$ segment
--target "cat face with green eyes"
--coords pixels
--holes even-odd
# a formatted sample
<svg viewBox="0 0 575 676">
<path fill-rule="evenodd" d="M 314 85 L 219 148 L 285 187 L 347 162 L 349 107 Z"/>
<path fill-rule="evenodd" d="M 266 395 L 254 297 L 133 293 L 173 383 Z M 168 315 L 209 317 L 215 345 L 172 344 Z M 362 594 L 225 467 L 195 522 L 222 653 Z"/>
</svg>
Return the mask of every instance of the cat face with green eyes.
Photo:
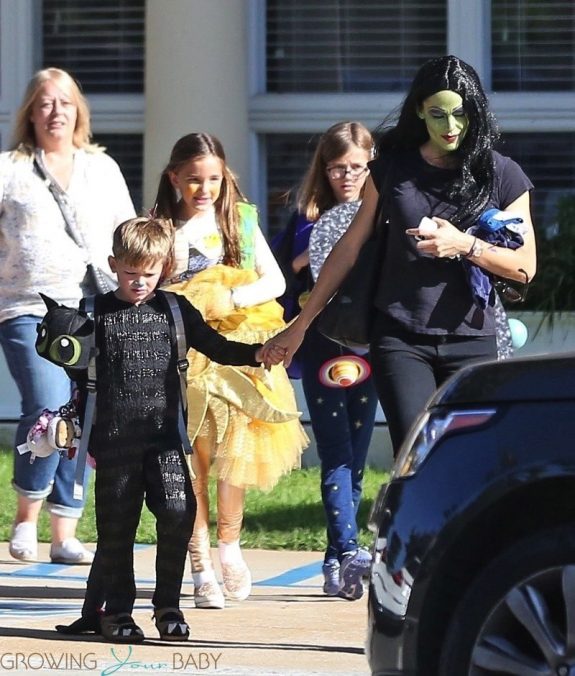
<svg viewBox="0 0 575 676">
<path fill-rule="evenodd" d="M 88 368 L 89 354 L 94 324 L 87 314 L 75 309 L 60 305 L 52 299 L 40 293 L 49 311 L 37 327 L 37 337 L 35 345 L 37 353 L 44 358 L 57 365 L 64 367 L 70 375 Z"/>
</svg>

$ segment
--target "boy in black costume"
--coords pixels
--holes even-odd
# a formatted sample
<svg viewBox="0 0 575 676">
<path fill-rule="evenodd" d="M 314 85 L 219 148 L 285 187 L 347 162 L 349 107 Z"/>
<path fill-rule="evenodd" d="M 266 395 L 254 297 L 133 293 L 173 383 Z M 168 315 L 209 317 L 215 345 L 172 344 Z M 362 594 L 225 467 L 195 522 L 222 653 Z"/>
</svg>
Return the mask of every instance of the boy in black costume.
<svg viewBox="0 0 575 676">
<path fill-rule="evenodd" d="M 151 218 L 135 218 L 121 224 L 115 231 L 110 266 L 118 277 L 119 289 L 95 298 L 95 336 L 97 381 L 96 421 L 90 433 L 89 448 L 96 461 L 95 498 L 98 539 L 97 553 L 89 579 L 82 618 L 68 627 L 58 627 L 70 633 L 99 630 L 106 639 L 116 642 L 141 642 L 145 637 L 131 616 L 136 594 L 133 565 L 133 547 L 144 499 L 157 521 L 156 588 L 152 599 L 155 622 L 161 638 L 168 640 L 186 640 L 190 630 L 178 606 L 188 543 L 192 533 L 196 504 L 184 455 L 178 421 L 180 402 L 180 383 L 176 364 L 178 357 L 169 320 L 171 316 L 166 292 L 157 292 L 156 287 L 169 272 L 172 257 L 173 233 L 169 222 Z M 262 361 L 261 346 L 228 341 L 205 323 L 201 315 L 183 296 L 175 295 L 183 320 L 187 348 L 194 348 L 218 363 L 257 366 Z M 38 350 L 52 361 L 57 351 L 50 341 L 46 318 L 39 330 Z M 280 362 L 283 354 L 267 355 L 266 366 Z M 95 611 L 105 598 L 105 613 L 100 618 Z M 79 382 L 80 391 L 85 390 L 85 382 Z"/>
</svg>

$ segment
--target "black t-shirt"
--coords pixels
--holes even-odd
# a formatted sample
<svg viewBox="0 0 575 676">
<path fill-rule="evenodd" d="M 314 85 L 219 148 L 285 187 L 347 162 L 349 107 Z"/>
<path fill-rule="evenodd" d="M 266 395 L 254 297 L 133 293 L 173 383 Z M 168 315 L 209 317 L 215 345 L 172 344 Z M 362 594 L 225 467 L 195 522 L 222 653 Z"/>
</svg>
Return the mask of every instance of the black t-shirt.
<svg viewBox="0 0 575 676">
<path fill-rule="evenodd" d="M 404 234 L 407 228 L 417 227 L 422 217 L 435 216 L 450 220 L 458 206 L 446 195 L 447 188 L 458 175 L 458 170 L 438 168 L 427 163 L 416 149 L 394 154 L 392 158 L 377 158 L 369 163 L 372 179 L 379 192 L 385 186 L 386 195 L 384 213 L 389 220 L 386 251 L 375 305 L 384 314 L 384 323 L 416 333 L 442 335 L 449 334 L 465 336 L 493 335 L 495 331 L 493 301 L 482 311 L 474 302 L 461 260 L 442 259 L 424 255 L 417 250 L 415 238 Z M 533 185 L 516 162 L 493 151 L 495 173 L 492 194 L 486 209 L 493 208 L 504 209 L 526 191 L 531 190 Z M 465 230 L 474 223 L 464 221 L 460 227 Z"/>
</svg>

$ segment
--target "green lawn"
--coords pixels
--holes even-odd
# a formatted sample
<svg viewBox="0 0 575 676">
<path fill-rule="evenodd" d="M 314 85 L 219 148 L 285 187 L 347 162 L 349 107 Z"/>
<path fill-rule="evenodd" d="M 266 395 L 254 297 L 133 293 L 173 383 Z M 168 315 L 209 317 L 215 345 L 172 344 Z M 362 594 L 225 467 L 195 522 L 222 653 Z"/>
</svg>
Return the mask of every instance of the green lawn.
<svg viewBox="0 0 575 676">
<path fill-rule="evenodd" d="M 306 550 L 323 550 L 325 545 L 325 525 L 319 486 L 320 480 L 318 468 L 295 471 L 284 477 L 272 491 L 267 493 L 253 490 L 247 492 L 244 525 L 242 532 L 242 545 L 247 548 Z M 6 541 L 10 538 L 11 526 L 15 511 L 15 494 L 10 485 L 12 470 L 12 452 L 0 452 L 0 541 Z M 370 545 L 372 537 L 365 526 L 370 506 L 380 486 L 387 478 L 387 473 L 367 468 L 364 483 L 364 497 L 360 506 L 358 521 L 362 527 L 360 538 L 361 544 Z M 78 537 L 85 542 L 96 542 L 93 499 L 93 484 L 92 480 L 84 514 L 78 528 Z M 137 535 L 137 543 L 155 543 L 155 524 L 152 516 L 145 507 Z M 39 541 L 50 542 L 48 515 L 43 512 L 39 524 Z M 211 485 L 211 502 L 215 507 L 215 496 Z"/>
</svg>

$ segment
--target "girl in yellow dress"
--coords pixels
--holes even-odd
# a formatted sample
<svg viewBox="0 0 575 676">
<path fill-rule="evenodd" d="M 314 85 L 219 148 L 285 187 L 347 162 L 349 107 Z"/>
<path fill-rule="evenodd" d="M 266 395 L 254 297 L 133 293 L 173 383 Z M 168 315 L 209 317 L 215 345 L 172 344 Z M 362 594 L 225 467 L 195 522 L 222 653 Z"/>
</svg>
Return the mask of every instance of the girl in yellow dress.
<svg viewBox="0 0 575 676">
<path fill-rule="evenodd" d="M 301 453 L 309 441 L 299 421 L 294 393 L 284 368 L 276 365 L 268 371 L 262 368 L 221 366 L 190 350 L 188 376 L 188 431 L 194 447 L 191 463 L 194 490 L 198 503 L 193 535 L 189 545 L 196 608 L 224 608 L 224 598 L 243 601 L 251 592 L 251 576 L 240 549 L 240 535 L 243 516 L 245 487 L 271 489 L 282 475 L 299 466 Z M 185 295 L 211 325 L 230 339 L 248 342 L 264 342 L 284 327 L 282 307 L 274 300 L 285 290 L 285 280 L 259 227 L 256 208 L 245 200 L 226 161 L 222 145 L 213 135 L 193 132 L 179 139 L 162 174 L 156 199 L 155 216 L 172 219 L 175 229 L 175 275 L 165 288 Z M 223 593 L 217 582 L 210 552 L 208 488 L 208 476 L 212 465 L 217 478 L 217 536 L 223 583 Z"/>
</svg>

